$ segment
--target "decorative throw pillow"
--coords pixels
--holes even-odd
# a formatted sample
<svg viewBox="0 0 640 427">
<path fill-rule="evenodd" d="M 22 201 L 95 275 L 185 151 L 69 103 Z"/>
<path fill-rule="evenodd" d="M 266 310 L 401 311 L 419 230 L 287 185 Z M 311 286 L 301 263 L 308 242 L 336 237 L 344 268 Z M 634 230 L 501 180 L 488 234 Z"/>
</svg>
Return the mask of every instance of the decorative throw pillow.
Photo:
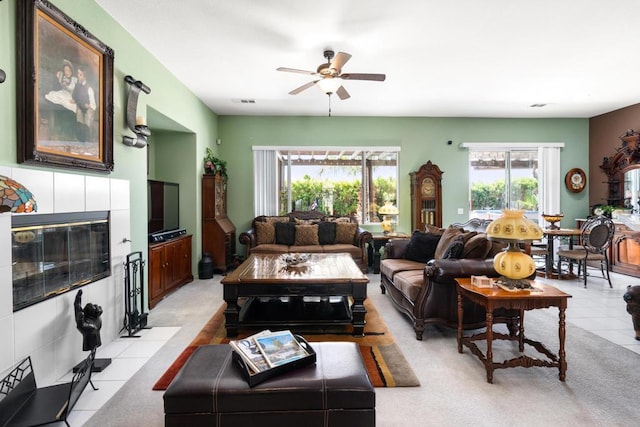
<svg viewBox="0 0 640 427">
<path fill-rule="evenodd" d="M 454 238 L 449 245 L 446 250 L 443 256 L 443 259 L 460 259 L 462 256 L 464 248 L 464 237 L 461 235 Z"/>
<path fill-rule="evenodd" d="M 275 241 L 275 228 L 274 223 L 270 222 L 255 222 L 256 236 L 256 245 L 265 244 L 273 244 Z"/>
<path fill-rule="evenodd" d="M 426 224 L 425 227 L 425 232 L 441 236 L 445 231 L 445 229 L 428 224 Z"/>
<path fill-rule="evenodd" d="M 425 263 L 434 258 L 435 251 L 441 236 L 436 234 L 429 233 L 425 233 L 415 230 L 412 235 L 405 254 L 405 259 Z"/>
<path fill-rule="evenodd" d="M 352 221 L 350 217 L 341 217 L 329 216 L 325 216 L 322 221 L 326 221 L 338 223 L 351 223 Z"/>
<path fill-rule="evenodd" d="M 294 218 L 294 222 L 299 225 L 311 225 L 318 224 L 319 220 L 310 220 L 312 219 L 306 220 L 304 219 Z"/>
<path fill-rule="evenodd" d="M 336 223 L 327 221 L 323 221 L 318 224 L 318 239 L 320 245 L 327 245 L 334 244 L 336 240 Z"/>
<path fill-rule="evenodd" d="M 357 228 L 357 223 L 348 223 L 336 222 L 336 236 L 335 243 L 340 244 L 353 244 Z"/>
<path fill-rule="evenodd" d="M 290 222 L 290 218 L 287 216 L 267 216 L 263 217 L 265 222 L 273 223 L 284 222 Z"/>
<path fill-rule="evenodd" d="M 470 238 L 464 245 L 464 249 L 462 254 L 462 258 L 467 258 L 471 259 L 476 258 L 486 258 L 488 253 L 491 249 L 491 242 L 487 238 L 485 233 L 480 233 Z"/>
<path fill-rule="evenodd" d="M 453 226 L 449 226 L 444 232 L 438 244 L 434 257 L 436 259 L 442 259 L 446 251 L 453 240 L 458 236 L 462 236 L 464 242 L 465 242 L 478 233 L 474 231 L 467 232 L 460 228 Z"/>
<path fill-rule="evenodd" d="M 318 234 L 318 225 L 295 225 L 295 246 L 310 245 L 319 245 Z"/>
<path fill-rule="evenodd" d="M 455 238 L 463 233 L 463 229 L 453 226 L 449 226 L 443 233 L 439 242 L 436 249 L 434 256 L 435 259 L 442 259 L 447 249 L 451 243 Z"/>
<path fill-rule="evenodd" d="M 275 240 L 276 244 L 281 244 L 290 246 L 295 244 L 295 224 L 291 222 L 275 222 Z"/>
</svg>

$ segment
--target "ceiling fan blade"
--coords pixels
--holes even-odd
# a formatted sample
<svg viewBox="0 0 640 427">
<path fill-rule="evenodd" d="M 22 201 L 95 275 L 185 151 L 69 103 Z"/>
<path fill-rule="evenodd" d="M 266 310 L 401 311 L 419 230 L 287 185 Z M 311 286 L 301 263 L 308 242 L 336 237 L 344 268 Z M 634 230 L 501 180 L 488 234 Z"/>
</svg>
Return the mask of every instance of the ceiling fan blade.
<svg viewBox="0 0 640 427">
<path fill-rule="evenodd" d="M 295 95 L 309 88 L 318 82 L 320 80 L 316 80 L 307 83 L 289 92 L 290 95 Z"/>
<path fill-rule="evenodd" d="M 341 74 L 339 77 L 343 79 L 354 80 L 359 80 L 380 81 L 385 81 L 387 75 L 383 74 L 379 74 L 359 73 L 348 73 L 344 74 Z"/>
<path fill-rule="evenodd" d="M 341 100 L 344 100 L 350 98 L 350 94 L 348 93 L 344 87 L 345 86 L 340 86 L 336 91 L 336 93 Z"/>
<path fill-rule="evenodd" d="M 280 67 L 275 70 L 279 71 L 288 72 L 305 74 L 310 75 L 315 75 L 318 73 L 311 71 L 303 70 L 290 68 L 284 67 Z"/>
<path fill-rule="evenodd" d="M 344 65 L 351 57 L 351 55 L 347 53 L 342 52 L 338 52 L 334 58 L 329 68 L 333 68 L 335 70 L 341 70 Z"/>
</svg>

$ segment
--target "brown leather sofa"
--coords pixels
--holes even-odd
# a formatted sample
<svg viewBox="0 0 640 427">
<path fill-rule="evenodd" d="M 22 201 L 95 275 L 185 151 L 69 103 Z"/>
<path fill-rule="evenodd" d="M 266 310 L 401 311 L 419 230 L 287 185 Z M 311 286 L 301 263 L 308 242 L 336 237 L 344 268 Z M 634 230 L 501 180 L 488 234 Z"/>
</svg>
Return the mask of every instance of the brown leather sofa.
<svg viewBox="0 0 640 427">
<path fill-rule="evenodd" d="M 421 340 L 426 325 L 441 325 L 453 328 L 458 327 L 457 292 L 455 278 L 471 277 L 473 275 L 485 275 L 489 277 L 499 277 L 493 266 L 493 257 L 497 251 L 502 250 L 502 246 L 491 242 L 486 243 L 488 251 L 482 258 L 431 259 L 425 263 L 405 258 L 410 241 L 409 239 L 391 239 L 385 247 L 385 258 L 381 262 L 380 268 L 382 293 L 387 293 L 398 310 L 408 316 L 412 323 L 417 339 Z M 464 308 L 463 329 L 475 329 L 485 326 L 485 311 L 481 306 L 464 299 Z M 494 315 L 494 323 L 506 323 L 511 333 L 515 333 L 519 318 L 519 312 L 511 310 L 495 310 Z M 480 235 L 474 241 L 481 241 L 483 232 L 490 221 L 474 219 L 462 224 L 451 225 Z"/>
<path fill-rule="evenodd" d="M 252 228 L 238 235 L 240 243 L 245 245 L 247 257 L 251 253 L 274 254 L 299 253 L 349 253 L 361 270 L 366 273 L 367 269 L 367 243 L 373 238 L 369 231 L 362 229 L 354 218 L 349 216 L 334 216 L 315 211 L 294 211 L 286 215 L 280 216 L 257 216 L 252 222 Z M 287 241 L 280 227 L 283 223 L 288 228 L 293 230 L 290 242 Z M 332 230 L 327 227 L 328 223 L 333 223 Z"/>
</svg>

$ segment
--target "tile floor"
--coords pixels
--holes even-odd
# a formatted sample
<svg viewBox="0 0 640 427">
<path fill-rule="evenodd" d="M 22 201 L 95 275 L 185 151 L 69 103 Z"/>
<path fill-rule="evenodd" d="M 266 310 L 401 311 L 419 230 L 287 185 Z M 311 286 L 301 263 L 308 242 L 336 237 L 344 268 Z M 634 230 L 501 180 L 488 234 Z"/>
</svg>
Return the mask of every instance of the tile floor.
<svg viewBox="0 0 640 427">
<path fill-rule="evenodd" d="M 92 382 L 99 390 L 83 393 L 74 407 L 68 418 L 69 424 L 74 427 L 80 427 L 126 383 L 181 327 L 154 327 L 150 329 L 144 329 L 138 332 L 139 338 L 119 338 L 112 342 L 100 347 L 96 353 L 96 358 L 112 358 L 111 364 L 102 372 L 92 374 Z M 61 383 L 71 381 L 71 372 L 61 379 Z M 62 421 L 51 425 L 58 427 L 66 427 Z M 87 385 L 86 390 L 90 390 L 92 385 Z"/>
<path fill-rule="evenodd" d="M 640 341 L 635 340 L 631 316 L 625 312 L 626 304 L 622 298 L 628 285 L 640 285 L 640 279 L 611 273 L 613 288 L 609 288 L 606 280 L 600 278 L 600 271 L 593 271 L 588 283 L 588 288 L 584 289 L 582 280 L 557 280 L 539 279 L 572 295 L 567 308 L 567 322 L 592 332 L 618 345 L 640 354 Z M 97 357 L 112 357 L 112 364 L 104 372 L 93 375 L 93 382 L 100 390 L 90 393 L 83 393 L 69 417 L 69 423 L 74 427 L 79 427 L 85 423 L 101 405 L 108 401 L 131 376 L 160 348 L 181 328 L 178 327 L 155 327 L 151 329 L 139 331 L 140 339 L 121 338 L 99 349 Z M 376 275 L 369 274 L 370 282 L 378 283 L 380 278 Z M 66 377 L 60 381 L 70 381 Z M 57 423 L 62 427 L 65 423 Z"/>
</svg>

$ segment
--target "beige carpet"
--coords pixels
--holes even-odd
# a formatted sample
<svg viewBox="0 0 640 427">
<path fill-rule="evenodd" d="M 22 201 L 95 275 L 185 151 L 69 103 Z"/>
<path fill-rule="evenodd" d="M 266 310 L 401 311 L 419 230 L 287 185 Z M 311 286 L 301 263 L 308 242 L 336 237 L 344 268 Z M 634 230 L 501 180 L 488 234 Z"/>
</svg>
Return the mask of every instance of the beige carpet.
<svg viewBox="0 0 640 427">
<path fill-rule="evenodd" d="M 380 315 L 371 301 L 365 300 L 365 306 L 367 310 L 364 337 L 359 338 L 351 336 L 352 326 L 348 325 L 343 327 L 319 330 L 308 329 L 301 333 L 309 342 L 332 341 L 345 341 L 358 343 L 367 371 L 372 382 L 375 387 L 410 387 L 419 386 L 419 382 Z M 223 344 L 228 343 L 224 321 L 224 313 L 225 305 L 223 304 L 193 340 L 183 351 L 154 385 L 153 390 L 165 390 L 177 373 L 199 345 Z M 248 336 L 256 331 L 241 331 L 238 338 Z"/>
</svg>

